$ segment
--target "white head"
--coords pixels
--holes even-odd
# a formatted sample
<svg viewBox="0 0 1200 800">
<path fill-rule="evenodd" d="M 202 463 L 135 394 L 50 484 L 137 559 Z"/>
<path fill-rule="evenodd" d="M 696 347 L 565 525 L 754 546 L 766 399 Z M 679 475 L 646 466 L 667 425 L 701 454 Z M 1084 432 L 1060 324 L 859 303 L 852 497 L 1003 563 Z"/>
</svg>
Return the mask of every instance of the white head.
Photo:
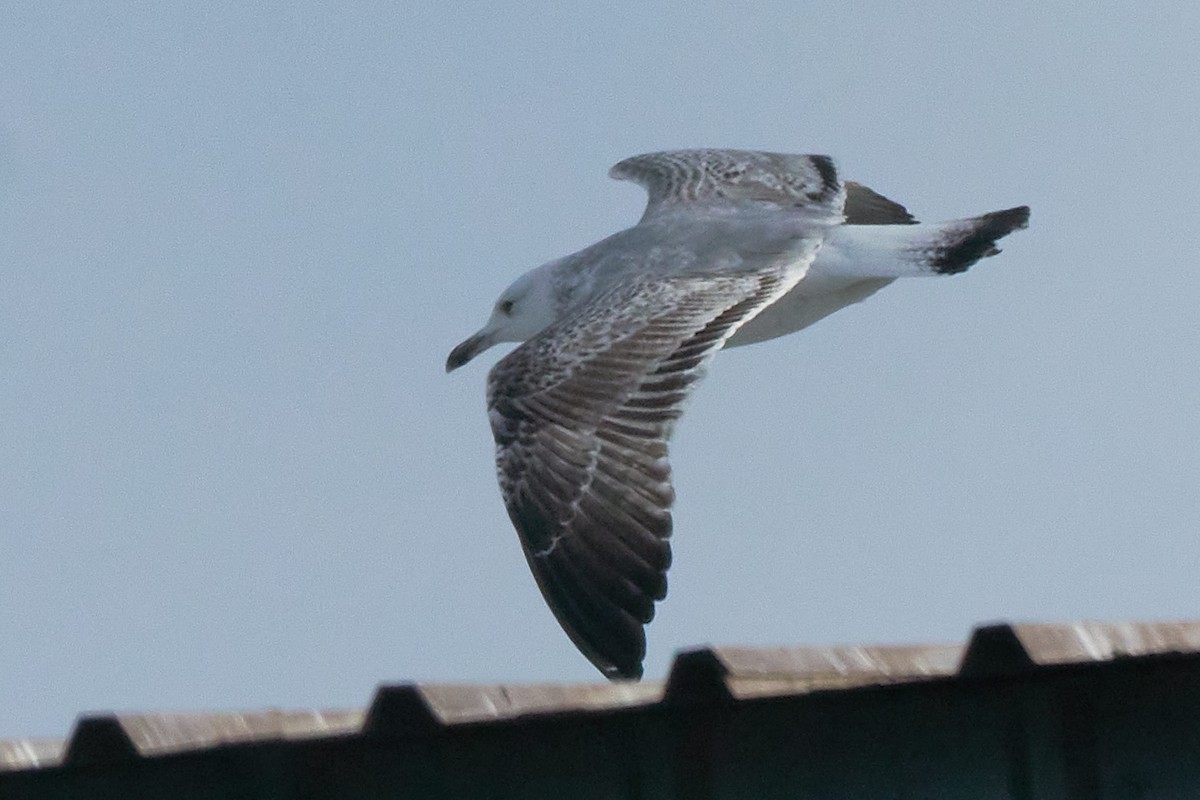
<svg viewBox="0 0 1200 800">
<path fill-rule="evenodd" d="M 556 261 L 523 274 L 503 291 L 494 305 L 491 316 L 482 329 L 453 349 L 446 363 L 446 372 L 454 370 L 495 344 L 503 342 L 523 342 L 535 335 L 557 319 L 558 311 L 552 289 L 550 268 Z"/>
</svg>

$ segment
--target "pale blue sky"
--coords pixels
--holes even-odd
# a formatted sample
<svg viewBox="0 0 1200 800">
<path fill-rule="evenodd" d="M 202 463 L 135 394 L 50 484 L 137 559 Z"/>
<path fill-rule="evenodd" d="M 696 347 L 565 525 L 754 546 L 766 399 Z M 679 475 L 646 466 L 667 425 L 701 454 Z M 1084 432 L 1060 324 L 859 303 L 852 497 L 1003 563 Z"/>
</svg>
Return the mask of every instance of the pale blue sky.
<svg viewBox="0 0 1200 800">
<path fill-rule="evenodd" d="M 1005 241 L 1005 253 L 956 278 L 902 282 L 798 335 L 721 355 L 683 420 L 672 450 L 678 496 L 671 592 L 649 629 L 648 678 L 662 677 L 676 648 L 698 645 L 959 641 L 979 621 L 1195 618 L 1200 567 L 1200 243 L 1195 188 L 1200 182 L 1200 8 L 1193 3 L 1074 4 L 621 3 L 598 4 L 88 3 L 8 2 L 0 23 L 0 737 L 66 734 L 77 712 L 363 706 L 381 681 L 599 681 L 544 607 L 497 495 L 483 394 L 485 372 L 503 348 L 446 377 L 445 354 L 483 322 L 495 295 L 519 273 L 630 224 L 642 211 L 640 189 L 606 179 L 613 162 L 644 150 L 710 145 L 833 154 L 843 172 L 934 220 L 1029 203 L 1033 226 Z"/>
</svg>

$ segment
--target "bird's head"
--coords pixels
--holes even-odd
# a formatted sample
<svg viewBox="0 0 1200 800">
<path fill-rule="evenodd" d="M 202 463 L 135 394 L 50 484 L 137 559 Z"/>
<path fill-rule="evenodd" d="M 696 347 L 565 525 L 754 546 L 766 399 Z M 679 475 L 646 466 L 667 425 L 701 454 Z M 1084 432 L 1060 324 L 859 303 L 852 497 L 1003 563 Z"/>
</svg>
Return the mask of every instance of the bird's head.
<svg viewBox="0 0 1200 800">
<path fill-rule="evenodd" d="M 543 266 L 521 276 L 503 291 L 495 303 L 489 320 L 478 332 L 461 343 L 452 350 L 446 362 L 446 372 L 452 372 L 495 344 L 505 342 L 524 342 L 555 321 L 557 313 L 548 272 Z"/>
</svg>

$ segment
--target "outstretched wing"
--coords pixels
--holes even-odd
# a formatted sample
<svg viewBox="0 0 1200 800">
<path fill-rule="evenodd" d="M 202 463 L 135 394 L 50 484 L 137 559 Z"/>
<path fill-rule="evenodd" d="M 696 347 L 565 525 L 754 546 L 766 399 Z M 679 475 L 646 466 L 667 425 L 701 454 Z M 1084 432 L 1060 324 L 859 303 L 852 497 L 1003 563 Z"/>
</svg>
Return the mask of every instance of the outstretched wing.
<svg viewBox="0 0 1200 800">
<path fill-rule="evenodd" d="M 832 159 L 822 155 L 800 155 L 740 150 L 708 149 L 659 152 L 635 156 L 621 161 L 610 170 L 610 177 L 637 182 L 646 189 L 650 198 L 642 220 L 646 221 L 683 206 L 707 206 L 757 208 L 768 206 L 805 213 L 820 218 L 831 217 L 841 222 L 845 192 Z"/>
<path fill-rule="evenodd" d="M 488 381 L 489 415 L 496 443 L 498 477 L 505 503 L 542 594 L 574 644 L 609 678 L 640 678 L 645 650 L 644 624 L 652 619 L 655 601 L 666 597 L 670 548 L 672 491 L 667 443 L 686 399 L 715 352 L 737 328 L 793 286 L 808 268 L 808 260 L 752 273 L 644 278 L 620 285 L 516 349 L 493 368 Z"/>
</svg>

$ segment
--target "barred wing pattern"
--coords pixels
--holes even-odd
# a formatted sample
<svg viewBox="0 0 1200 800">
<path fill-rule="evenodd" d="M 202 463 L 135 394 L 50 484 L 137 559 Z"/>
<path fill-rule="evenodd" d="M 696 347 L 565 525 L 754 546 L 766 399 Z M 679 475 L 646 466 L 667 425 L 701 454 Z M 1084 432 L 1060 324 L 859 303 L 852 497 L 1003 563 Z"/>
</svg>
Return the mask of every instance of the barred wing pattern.
<svg viewBox="0 0 1200 800">
<path fill-rule="evenodd" d="M 623 160 L 610 169 L 610 177 L 637 182 L 648 191 L 648 203 L 641 221 L 650 220 L 682 207 L 711 206 L 725 209 L 773 207 L 815 217 L 836 216 L 839 222 L 846 192 L 831 158 L 821 155 L 802 155 L 721 149 L 672 151 L 643 154 Z"/>
<path fill-rule="evenodd" d="M 496 445 L 498 477 L 504 501 L 542 594 L 574 644 L 609 678 L 640 678 L 646 643 L 643 625 L 653 618 L 655 601 L 666 597 L 670 549 L 672 491 L 667 443 L 686 399 L 714 354 L 737 328 L 797 283 L 807 268 L 807 261 L 753 273 L 645 278 L 620 285 L 524 344 L 499 362 L 488 376 L 488 409 Z"/>
</svg>

